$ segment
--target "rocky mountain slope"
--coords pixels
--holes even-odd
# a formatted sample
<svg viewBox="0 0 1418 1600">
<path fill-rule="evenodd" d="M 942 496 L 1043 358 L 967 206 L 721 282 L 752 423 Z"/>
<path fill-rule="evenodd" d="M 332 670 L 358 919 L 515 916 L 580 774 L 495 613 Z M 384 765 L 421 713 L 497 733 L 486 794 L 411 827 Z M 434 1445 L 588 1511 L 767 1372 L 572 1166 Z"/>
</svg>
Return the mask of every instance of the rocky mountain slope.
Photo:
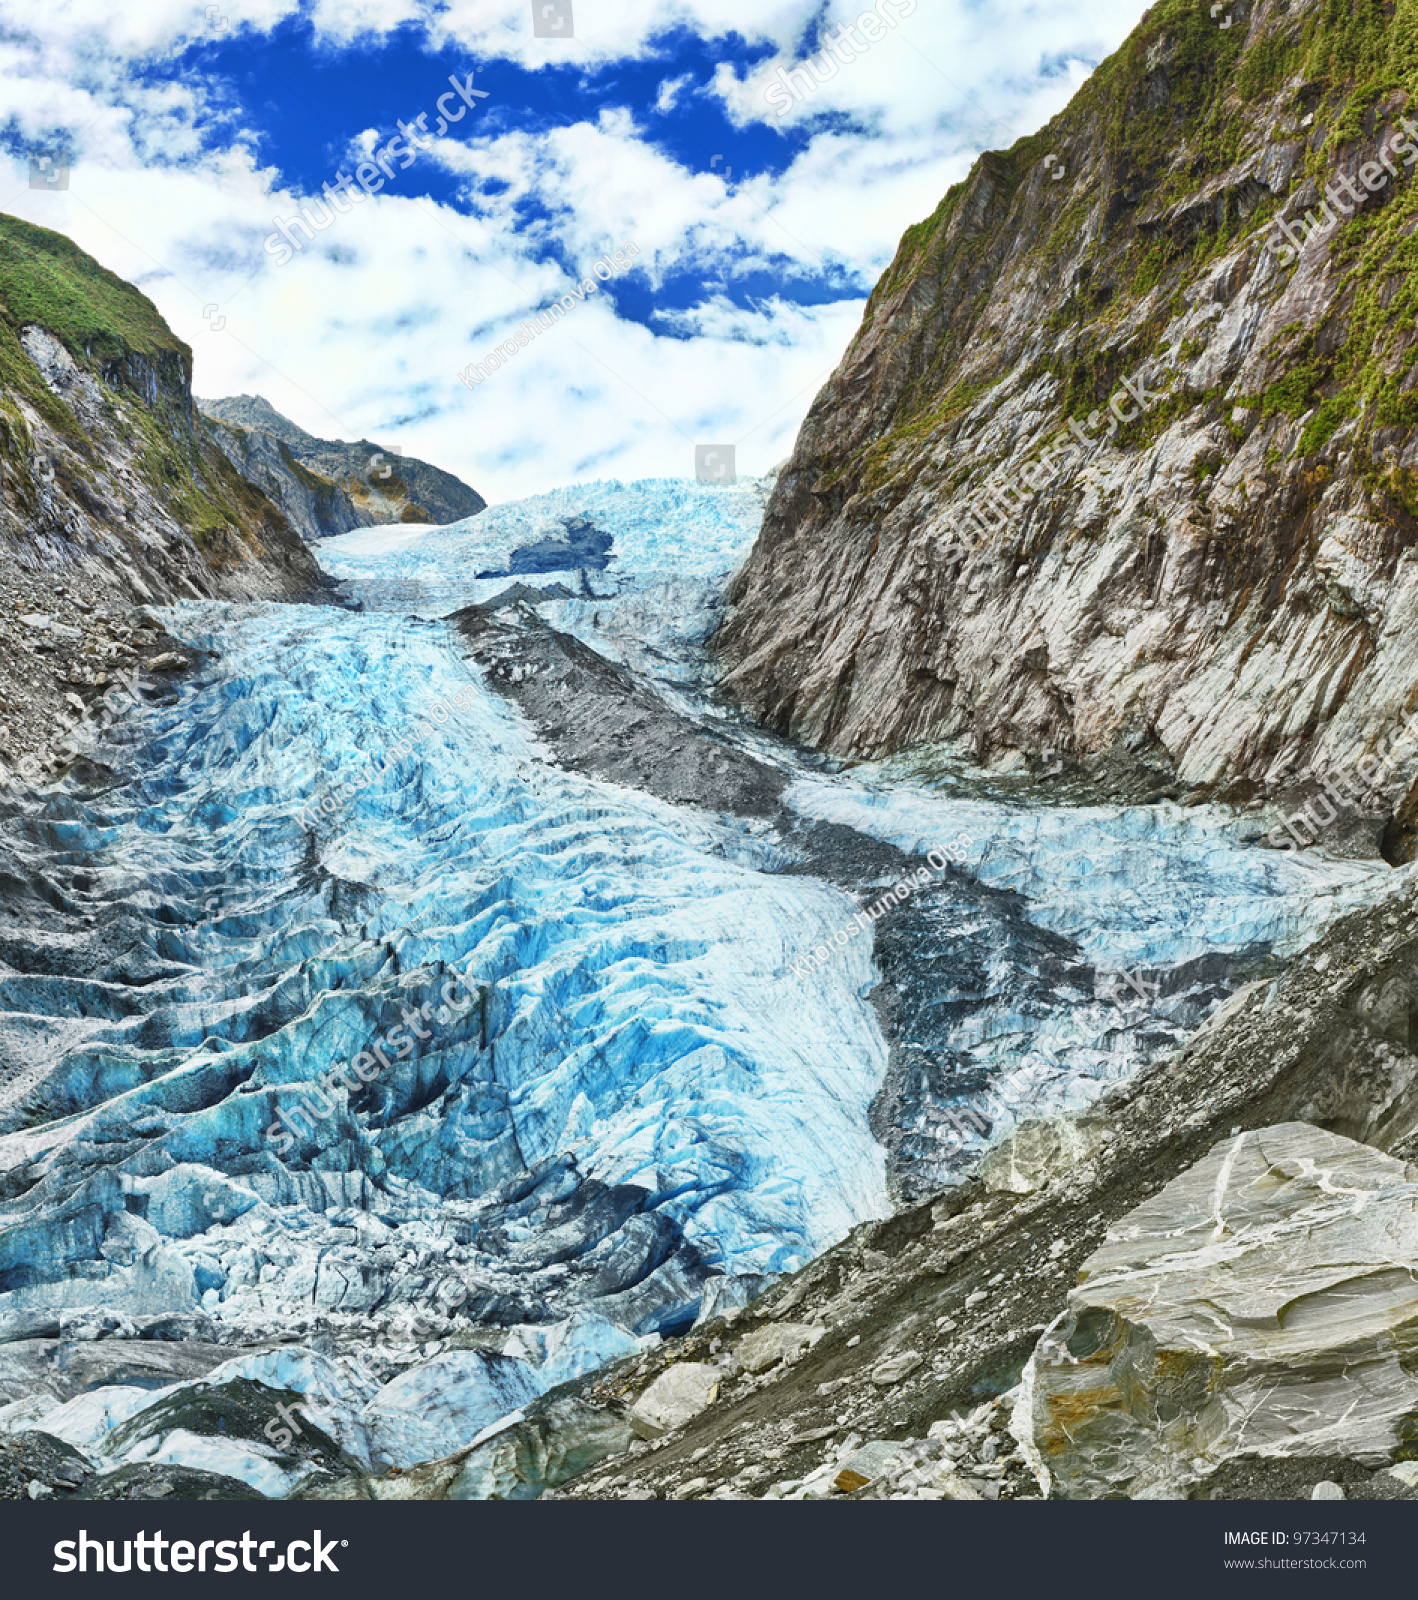
<svg viewBox="0 0 1418 1600">
<path fill-rule="evenodd" d="M 244 478 L 255 484 L 279 506 L 294 529 L 307 541 L 368 525 L 373 518 L 357 504 L 347 488 L 304 466 L 282 439 L 260 429 L 249 429 L 204 414 L 204 421 L 213 440 Z"/>
<path fill-rule="evenodd" d="M 934 740 L 995 767 L 1094 773 L 1109 787 L 1138 767 L 1183 795 L 1289 800 L 1378 751 L 1413 701 L 1418 614 L 1418 390 L 1415 257 L 1418 23 L 1410 0 L 1350 7 L 1319 0 L 1240 0 L 1216 16 L 1187 0 L 1162 0 L 1047 128 L 979 161 L 930 218 L 908 230 L 839 368 L 812 405 L 718 639 L 731 691 L 775 728 L 844 756 L 871 757 Z M 1379 795 L 1385 856 L 1407 860 L 1418 815 L 1418 743 L 1406 736 Z"/>
<path fill-rule="evenodd" d="M 451 523 L 485 510 L 486 500 L 455 476 L 387 445 L 318 439 L 278 413 L 262 396 L 244 395 L 196 402 L 219 444 L 241 472 L 270 492 L 307 539 L 349 531 L 357 527 L 391 523 Z"/>
<path fill-rule="evenodd" d="M 125 672 L 161 660 L 160 673 L 180 670 L 190 658 L 133 609 L 183 598 L 324 599 L 328 584 L 278 506 L 239 473 L 213 444 L 190 395 L 191 353 L 168 329 L 149 300 L 60 235 L 8 216 L 0 219 L 0 634 L 0 777 L 24 759 L 29 776 L 59 760 L 53 749 Z"/>
<path fill-rule="evenodd" d="M 1078 1117 L 1025 1125 L 988 1158 L 975 1181 L 857 1232 L 752 1306 L 534 1406 L 516 1427 L 521 1474 L 502 1466 L 503 1493 L 558 1467 L 578 1438 L 620 1414 L 640 1442 L 622 1444 L 559 1493 L 592 1498 L 930 1498 L 1103 1497 L 1308 1498 L 1317 1482 L 1336 1482 L 1351 1498 L 1412 1496 L 1418 1477 L 1409 1372 L 1418 1319 L 1410 1272 L 1418 1129 L 1418 916 L 1407 893 L 1344 919 L 1277 977 L 1245 988 L 1187 1044 Z M 469 1483 L 515 1451 L 493 1439 L 463 1454 L 457 1469 Z"/>
</svg>

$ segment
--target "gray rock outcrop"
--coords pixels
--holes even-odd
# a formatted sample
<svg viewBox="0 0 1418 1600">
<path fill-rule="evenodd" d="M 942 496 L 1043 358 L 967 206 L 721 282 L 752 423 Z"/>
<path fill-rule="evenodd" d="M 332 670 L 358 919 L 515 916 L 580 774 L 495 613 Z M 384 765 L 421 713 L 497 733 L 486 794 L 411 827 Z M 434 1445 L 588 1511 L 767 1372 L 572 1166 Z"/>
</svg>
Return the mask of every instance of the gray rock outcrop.
<svg viewBox="0 0 1418 1600">
<path fill-rule="evenodd" d="M 1408 1443 L 1418 1405 L 1418 1376 L 1411 1371 L 1418 1345 L 1418 1184 L 1412 1167 L 1368 1147 L 1300 1121 L 1238 1133 L 1111 1226 L 1103 1245 L 1085 1261 L 1064 1313 L 1040 1340 L 1025 1376 L 1015 1427 L 1039 1470 L 1068 1498 L 1177 1498 L 1225 1462 L 1245 1456 L 1345 1457 L 1370 1467 L 1385 1465 Z"/>
<path fill-rule="evenodd" d="M 773 1322 L 752 1332 L 745 1337 L 734 1352 L 744 1371 L 754 1375 L 781 1361 L 791 1360 L 800 1350 L 817 1342 L 825 1330 L 804 1324 Z"/>
<path fill-rule="evenodd" d="M 481 512 L 487 504 L 482 496 L 456 476 L 395 448 L 365 439 L 354 441 L 318 439 L 284 416 L 258 394 L 196 400 L 214 438 L 239 471 L 274 499 L 307 539 L 365 526 L 395 523 L 448 524 Z"/>
<path fill-rule="evenodd" d="M 1118 54 L 1040 132 L 983 155 L 931 216 L 910 228 L 868 303 L 860 330 L 806 417 L 720 636 L 730 690 L 775 728 L 842 756 L 876 758 L 928 739 L 998 768 L 1078 766 L 1111 794 L 1166 791 L 1313 799 L 1304 771 L 1334 778 L 1384 750 L 1410 703 L 1418 585 L 1410 483 L 1418 463 L 1411 320 L 1389 310 L 1413 182 L 1391 156 L 1414 106 L 1397 22 L 1375 22 L 1378 76 L 1309 79 L 1301 30 L 1348 33 L 1360 14 L 1319 18 L 1313 5 L 1238 7 L 1238 26 L 1221 34 L 1204 6 L 1153 4 Z M 1392 861 L 1412 854 L 1418 755 L 1408 739 L 1378 786 L 1397 815 L 1383 849 Z M 1297 257 L 1277 232 L 1362 171 L 1384 179 L 1339 208 L 1353 219 L 1311 239 Z"/>
<path fill-rule="evenodd" d="M 256 428 L 247 429 L 217 417 L 205 418 L 212 439 L 238 472 L 279 506 L 292 527 L 307 541 L 349 531 L 371 524 L 377 519 L 357 507 L 349 492 L 336 481 L 305 468 L 283 440 Z"/>
<path fill-rule="evenodd" d="M 648 1387 L 631 1411 L 632 1420 L 651 1437 L 683 1425 L 715 1400 L 723 1374 L 719 1369 L 706 1363 L 689 1362 L 672 1365 Z"/>
</svg>

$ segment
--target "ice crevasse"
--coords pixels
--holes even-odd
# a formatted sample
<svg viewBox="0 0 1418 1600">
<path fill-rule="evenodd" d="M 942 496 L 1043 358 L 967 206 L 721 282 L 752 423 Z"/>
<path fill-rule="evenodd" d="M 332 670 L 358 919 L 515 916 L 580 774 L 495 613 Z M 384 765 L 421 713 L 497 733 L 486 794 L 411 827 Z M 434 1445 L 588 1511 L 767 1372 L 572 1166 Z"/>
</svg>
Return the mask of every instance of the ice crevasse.
<svg viewBox="0 0 1418 1600">
<path fill-rule="evenodd" d="M 185 603 L 166 616 L 172 631 L 214 653 L 206 667 L 109 732 L 87 767 L 41 793 L 11 797 L 0 816 L 11 882 L 2 907 L 0 1320 L 193 1317 L 254 1347 L 202 1381 L 295 1389 L 357 1461 L 407 1463 L 450 1451 L 550 1386 L 693 1320 L 706 1303 L 733 1303 L 889 1208 L 885 1156 L 868 1123 L 889 1054 L 868 995 L 876 974 L 870 940 L 857 938 L 804 978 L 792 963 L 837 932 L 855 909 L 838 887 L 790 872 L 764 827 L 562 769 L 519 713 L 489 687 L 444 614 L 493 597 L 510 580 L 475 577 L 581 517 L 614 539 L 606 571 L 538 574 L 542 618 L 660 680 L 687 705 L 726 577 L 757 531 L 762 491 L 660 482 L 565 489 L 439 530 L 376 529 L 324 542 L 317 553 L 365 609 Z M 287 1493 L 299 1477 L 270 1445 L 141 1422 L 180 1400 L 180 1385 L 125 1395 L 113 1384 L 68 1399 L 36 1382 L 5 1393 L 0 1426 L 43 1424 L 101 1461 L 181 1459 Z M 980 872 L 1039 900 L 1043 922 L 1067 923 L 1066 900 L 1004 848 L 1025 826 L 959 795 L 901 794 L 810 772 L 789 793 L 800 810 L 915 849 L 964 827 L 996 841 Z M 491 1331 L 477 1349 L 406 1354 L 400 1367 L 333 1376 L 317 1353 L 280 1357 L 273 1345 L 326 1323 L 380 1338 L 398 1319 L 455 1302 L 461 1324 Z M 1250 867 L 1219 825 L 1205 836 L 1215 898 L 1245 877 L 1249 938 L 1279 938 L 1314 898 L 1361 892 L 1368 868 Z M 1114 816 L 1077 821 L 1134 895 L 1181 830 L 1126 827 Z M 387 1068 L 320 1097 L 325 1115 L 295 1115 L 315 1080 L 378 1045 Z M 1115 911 L 1106 873 L 1093 880 L 1094 916 L 1067 931 L 1086 943 Z M 1118 949 L 1158 957 L 1162 941 L 1117 916 Z M 463 1001 L 449 1003 L 451 972 L 467 976 Z"/>
</svg>

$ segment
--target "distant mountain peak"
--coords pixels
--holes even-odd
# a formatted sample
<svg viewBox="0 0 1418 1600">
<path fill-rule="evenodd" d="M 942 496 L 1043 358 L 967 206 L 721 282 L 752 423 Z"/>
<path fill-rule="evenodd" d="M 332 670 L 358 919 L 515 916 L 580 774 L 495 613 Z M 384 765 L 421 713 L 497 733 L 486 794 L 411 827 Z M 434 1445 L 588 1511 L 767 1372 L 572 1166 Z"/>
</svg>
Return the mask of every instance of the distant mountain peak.
<svg viewBox="0 0 1418 1600">
<path fill-rule="evenodd" d="M 355 526 L 401 522 L 448 524 L 477 514 L 487 507 L 484 498 L 455 475 L 396 449 L 367 439 L 352 441 L 324 439 L 314 436 L 277 411 L 262 395 L 243 394 L 216 399 L 196 399 L 196 404 L 205 417 L 249 433 L 265 434 L 285 445 L 301 466 L 328 479 L 348 496 L 355 508 Z"/>
<path fill-rule="evenodd" d="M 318 439 L 277 411 L 264 396 L 243 394 L 209 401 L 197 396 L 194 401 L 203 414 L 220 418 L 246 428 L 257 428 L 293 445 L 297 443 L 314 445 L 333 442 Z"/>
</svg>

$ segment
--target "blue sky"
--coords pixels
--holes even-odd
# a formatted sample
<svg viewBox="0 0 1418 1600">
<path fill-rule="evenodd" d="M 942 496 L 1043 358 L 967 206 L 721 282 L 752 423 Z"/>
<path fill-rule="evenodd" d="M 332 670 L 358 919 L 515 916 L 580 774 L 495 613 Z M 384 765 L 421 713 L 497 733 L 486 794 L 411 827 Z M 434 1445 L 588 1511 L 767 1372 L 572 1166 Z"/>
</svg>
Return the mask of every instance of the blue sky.
<svg viewBox="0 0 1418 1600">
<path fill-rule="evenodd" d="M 0 118 L 11 163 L 8 210 L 61 230 L 146 291 L 194 350 L 195 388 L 206 395 L 256 391 L 318 435 L 375 437 L 436 461 L 500 500 L 583 478 L 690 475 L 695 441 L 735 442 L 741 472 L 761 472 L 786 455 L 814 393 L 837 363 L 904 228 L 929 213 L 982 147 L 1002 147 L 1046 121 L 1139 19 L 1142 3 L 957 5 L 951 0 L 758 0 L 574 0 L 574 37 L 536 38 L 531 3 L 252 0 L 238 7 L 149 0 L 134 12 L 83 0 L 38 16 L 26 0 L 0 1 Z M 419 153 L 388 141 L 423 111 L 430 131 L 468 71 L 486 97 Z M 29 189 L 26 149 L 63 142 L 73 154 L 68 191 Z M 321 191 L 379 151 L 384 165 L 361 168 L 378 189 L 328 210 Z M 515 350 L 503 343 L 545 306 L 572 294 L 571 310 L 554 328 Z M 502 343 L 504 363 L 471 389 L 457 375 Z M 811 90 L 793 102 L 775 85 L 792 72 Z M 617 267 L 585 280 L 618 247 L 633 247 Z M 270 244 L 280 221 L 300 250 Z M 289 223 L 304 208 L 322 227 Z"/>
<path fill-rule="evenodd" d="M 425 30 L 408 24 L 382 38 L 364 37 L 341 48 L 324 47 L 308 15 L 283 20 L 271 33 L 195 41 L 176 57 L 146 66 L 143 76 L 150 85 L 200 80 L 208 87 L 203 115 L 195 124 L 204 151 L 216 151 L 257 117 L 251 148 L 285 188 L 314 194 L 340 170 L 360 133 L 371 125 L 389 137 L 426 112 L 428 130 L 436 126 L 436 98 L 454 77 L 466 83 L 469 69 L 488 100 L 446 135 L 455 140 L 545 133 L 596 121 L 604 111 L 622 111 L 634 117 L 641 141 L 686 172 L 743 181 L 781 178 L 810 143 L 812 126 L 831 126 L 854 137 L 871 138 L 868 123 L 823 106 L 810 121 L 791 125 L 735 124 L 713 86 L 720 62 L 742 73 L 773 57 L 773 45 L 734 33 L 709 40 L 681 24 L 647 39 L 642 57 L 585 62 L 578 57 L 532 67 L 506 60 L 480 67 L 451 41 L 434 50 Z M 817 305 L 869 294 L 874 275 L 837 253 L 806 262 L 784 252 L 767 259 L 745 249 L 720 262 L 692 258 L 666 271 L 653 288 L 641 271 L 608 287 L 617 315 L 652 327 L 655 310 L 687 310 L 717 293 L 746 308 L 777 295 L 796 304 Z M 441 164 L 417 161 L 397 179 L 397 192 L 478 215 L 491 215 L 508 186 L 500 177 L 472 189 Z M 512 224 L 534 260 L 544 257 L 572 266 L 556 247 L 551 210 L 531 199 L 520 206 Z M 815 46 L 819 28 L 808 29 L 808 44 Z"/>
</svg>

